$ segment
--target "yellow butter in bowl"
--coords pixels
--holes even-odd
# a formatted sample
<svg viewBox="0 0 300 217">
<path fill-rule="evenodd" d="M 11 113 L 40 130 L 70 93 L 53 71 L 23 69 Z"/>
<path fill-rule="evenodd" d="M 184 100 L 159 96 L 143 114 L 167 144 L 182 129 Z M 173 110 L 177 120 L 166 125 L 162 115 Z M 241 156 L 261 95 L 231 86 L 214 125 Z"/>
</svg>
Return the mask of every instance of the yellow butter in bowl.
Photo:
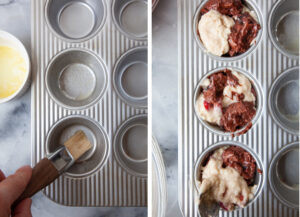
<svg viewBox="0 0 300 217">
<path fill-rule="evenodd" d="M 11 34 L 7 32 L 0 30 L 0 104 L 5 103 L 12 100 L 17 98 L 24 94 L 27 89 L 30 85 L 31 77 L 31 68 L 29 56 L 24 46 L 20 40 Z"/>
<path fill-rule="evenodd" d="M 25 61 L 23 57 L 20 53 L 20 52 L 13 48 L 6 46 L 0 46 L 0 98 L 6 98 L 12 95 L 19 90 L 22 86 L 27 76 L 27 66 Z"/>
</svg>

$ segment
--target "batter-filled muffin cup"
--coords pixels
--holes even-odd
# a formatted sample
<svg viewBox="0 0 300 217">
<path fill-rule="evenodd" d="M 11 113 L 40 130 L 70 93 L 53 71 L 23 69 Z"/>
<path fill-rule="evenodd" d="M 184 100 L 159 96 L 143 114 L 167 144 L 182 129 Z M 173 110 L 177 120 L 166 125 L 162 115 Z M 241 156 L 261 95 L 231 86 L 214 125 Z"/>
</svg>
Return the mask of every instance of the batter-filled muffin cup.
<svg viewBox="0 0 300 217">
<path fill-rule="evenodd" d="M 211 199 L 217 202 L 223 210 L 230 211 L 241 208 L 244 208 L 256 199 L 259 195 L 262 189 L 264 181 L 264 175 L 263 166 L 260 160 L 251 149 L 237 142 L 230 142 L 222 142 L 209 147 L 199 158 L 195 167 L 195 172 L 194 179 L 197 190 L 200 196 L 203 193 L 207 193 Z"/>
<path fill-rule="evenodd" d="M 194 18 L 194 34 L 199 46 L 212 57 L 218 60 L 237 60 L 247 55 L 253 51 L 261 37 L 262 27 L 262 19 L 258 9 L 255 4 L 250 1 L 236 0 L 206 0 L 199 7 Z"/>
<path fill-rule="evenodd" d="M 241 69 L 224 67 L 222 68 L 218 68 L 210 72 L 200 80 L 196 89 L 194 96 L 194 108 L 197 116 L 201 123 L 215 133 L 226 135 L 238 136 L 247 132 L 253 125 L 260 116 L 262 109 L 262 91 L 254 77 Z"/>
</svg>

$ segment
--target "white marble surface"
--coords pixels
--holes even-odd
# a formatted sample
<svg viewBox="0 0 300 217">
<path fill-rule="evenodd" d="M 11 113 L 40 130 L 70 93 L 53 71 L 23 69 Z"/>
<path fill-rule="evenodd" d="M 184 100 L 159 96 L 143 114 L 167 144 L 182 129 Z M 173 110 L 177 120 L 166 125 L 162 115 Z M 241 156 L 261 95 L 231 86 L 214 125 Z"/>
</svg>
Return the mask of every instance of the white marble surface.
<svg viewBox="0 0 300 217">
<path fill-rule="evenodd" d="M 31 144 L 30 133 L 31 129 L 30 116 L 30 90 L 28 90 L 24 96 L 14 101 L 4 104 L 0 104 L 0 169 L 3 170 L 6 175 L 13 173 L 19 167 L 26 164 L 30 164 L 31 148 Z M 40 193 L 33 197 L 33 202 L 32 209 L 33 217 L 70 217 L 68 216 L 77 217 L 142 217 L 147 216 L 147 208 L 75 208 L 62 206 L 55 203 L 46 198 L 42 193 Z M 25 44 L 26 48 L 30 51 L 30 0 L 14 0 L 8 5 L 0 6 L 0 29 L 10 32 L 16 36 Z M 0 4 L 4 2 L 8 0 L 0 0 Z"/>
<path fill-rule="evenodd" d="M 166 166 L 167 180 L 167 189 L 168 199 L 166 217 L 181 217 L 182 215 L 178 203 L 177 187 L 178 173 L 178 155 L 177 151 L 178 141 L 178 76 L 177 33 L 177 0 L 160 0 L 153 14 L 152 28 L 153 34 L 153 70 L 152 83 L 153 125 L 153 132 L 158 141 L 162 150 Z"/>
</svg>

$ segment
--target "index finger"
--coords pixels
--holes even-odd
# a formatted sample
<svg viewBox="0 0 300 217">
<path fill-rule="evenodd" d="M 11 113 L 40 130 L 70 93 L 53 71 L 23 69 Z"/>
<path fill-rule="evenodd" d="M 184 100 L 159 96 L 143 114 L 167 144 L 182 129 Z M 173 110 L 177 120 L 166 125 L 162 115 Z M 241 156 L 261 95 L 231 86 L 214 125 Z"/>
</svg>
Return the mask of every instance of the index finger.
<svg viewBox="0 0 300 217">
<path fill-rule="evenodd" d="M 29 166 L 24 166 L 16 171 L 16 173 L 7 177 L 7 178 L 0 183 L 0 203 L 2 199 L 3 201 L 6 205 L 10 207 L 18 197 L 22 194 L 26 187 L 31 177 L 32 173 L 32 168 Z"/>
</svg>

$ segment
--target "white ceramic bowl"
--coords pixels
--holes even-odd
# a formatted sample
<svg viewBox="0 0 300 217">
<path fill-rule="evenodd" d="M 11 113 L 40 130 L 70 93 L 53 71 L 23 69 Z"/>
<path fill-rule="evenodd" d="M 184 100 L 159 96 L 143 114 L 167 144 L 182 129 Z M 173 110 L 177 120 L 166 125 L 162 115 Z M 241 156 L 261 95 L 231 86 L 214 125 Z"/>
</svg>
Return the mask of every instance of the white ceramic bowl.
<svg viewBox="0 0 300 217">
<path fill-rule="evenodd" d="M 23 82 L 20 88 L 13 94 L 5 98 L 1 98 L 0 100 L 0 104 L 3 103 L 7 102 L 18 97 L 22 95 L 30 85 L 31 71 L 30 59 L 27 51 L 21 41 L 11 34 L 7 32 L 0 30 L 0 46 L 7 46 L 16 49 L 21 55 L 24 59 L 26 64 L 26 73 L 27 73 L 26 77 Z"/>
</svg>

